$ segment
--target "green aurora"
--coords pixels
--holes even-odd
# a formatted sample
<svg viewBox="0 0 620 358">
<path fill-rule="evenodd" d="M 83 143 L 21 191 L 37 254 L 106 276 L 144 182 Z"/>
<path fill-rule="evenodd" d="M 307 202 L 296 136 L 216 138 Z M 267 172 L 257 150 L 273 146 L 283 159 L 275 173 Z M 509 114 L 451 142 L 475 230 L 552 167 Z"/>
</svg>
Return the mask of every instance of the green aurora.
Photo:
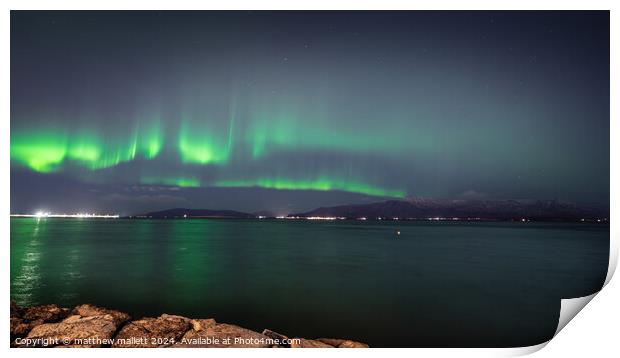
<svg viewBox="0 0 620 358">
<path fill-rule="evenodd" d="M 98 135 L 96 131 L 80 131 L 73 133 L 66 131 L 36 129 L 31 131 L 11 131 L 11 160 L 36 172 L 45 173 L 63 171 L 63 164 L 68 163 L 92 170 L 113 167 L 121 163 L 131 161 L 139 157 L 150 159 L 155 159 L 162 149 L 163 139 L 159 126 L 154 123 L 142 130 L 136 130 L 128 137 L 121 140 L 109 141 Z"/>
<path fill-rule="evenodd" d="M 324 191 L 335 190 L 384 197 L 404 197 L 407 193 L 402 189 L 374 185 L 370 182 L 355 178 L 345 179 L 337 170 L 332 173 L 310 174 L 302 179 L 294 175 L 284 177 L 281 172 L 271 174 L 262 172 L 260 177 L 249 179 L 245 176 L 234 177 L 227 170 L 229 166 L 243 166 L 246 161 L 259 163 L 263 160 L 270 161 L 270 154 L 297 152 L 308 150 L 340 150 L 346 152 L 364 152 L 373 141 L 368 137 L 346 135 L 326 128 L 311 126 L 306 128 L 297 121 L 275 120 L 268 125 L 264 120 L 247 127 L 254 129 L 246 135 L 242 134 L 237 148 L 232 145 L 238 140 L 233 132 L 234 114 L 230 117 L 228 129 L 209 125 L 209 121 L 182 120 L 177 131 L 177 135 L 165 135 L 158 120 L 135 129 L 129 136 L 112 136 L 93 129 L 89 131 L 53 130 L 14 130 L 11 135 L 11 159 L 13 163 L 39 173 L 54 173 L 86 170 L 88 175 L 82 175 L 82 179 L 89 180 L 94 174 L 105 175 L 104 169 L 110 169 L 135 160 L 154 167 L 159 162 L 167 163 L 172 161 L 184 171 L 171 176 L 168 172 L 157 175 L 148 170 L 140 176 L 139 183 L 147 185 L 162 185 L 184 187 L 255 187 L 282 190 L 313 190 Z M 376 140 L 374 147 L 389 153 L 403 144 Z M 202 170 L 216 167 L 219 171 L 217 178 L 208 178 L 201 174 Z"/>
<path fill-rule="evenodd" d="M 261 178 L 254 180 L 226 181 L 221 181 L 216 183 L 216 187 L 257 187 L 284 190 L 317 190 L 322 191 L 335 190 L 339 190 L 358 193 L 375 196 L 392 197 L 404 197 L 406 192 L 397 190 L 389 190 L 375 187 L 362 183 L 340 180 L 328 177 L 321 177 L 314 180 L 295 180 L 283 179 Z"/>
<path fill-rule="evenodd" d="M 183 206 L 290 212 L 323 206 L 371 202 L 381 197 L 466 198 L 543 200 L 552 199 L 609 206 L 609 17 L 605 12 L 572 13 L 438 12 L 197 12 L 193 13 L 161 12 L 11 12 L 11 87 L 10 140 L 12 211 L 31 212 L 45 206 L 55 210 L 105 210 L 129 212 Z"/>
</svg>

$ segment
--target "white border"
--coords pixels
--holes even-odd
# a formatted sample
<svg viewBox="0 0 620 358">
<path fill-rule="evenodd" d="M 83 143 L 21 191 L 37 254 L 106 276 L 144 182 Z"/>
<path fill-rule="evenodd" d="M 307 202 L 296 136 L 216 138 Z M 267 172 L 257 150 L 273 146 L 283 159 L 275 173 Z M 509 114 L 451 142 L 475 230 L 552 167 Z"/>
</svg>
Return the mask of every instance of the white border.
<svg viewBox="0 0 620 358">
<path fill-rule="evenodd" d="M 122 9 L 126 10 L 141 9 L 287 9 L 369 9 L 468 10 L 522 10 L 533 9 L 542 10 L 555 9 L 578 10 L 611 10 L 611 119 L 617 119 L 618 87 L 618 36 L 620 17 L 615 13 L 619 6 L 617 1 L 558 1 L 528 0 L 499 2 L 479 0 L 461 1 L 434 1 L 420 2 L 385 0 L 371 4 L 353 0 L 322 0 L 289 2 L 281 0 L 267 0 L 255 1 L 231 0 L 216 2 L 206 2 L 187 0 L 164 1 L 156 0 L 141 2 L 124 0 L 92 1 L 64 0 L 51 1 L 37 0 L 4 0 L 1 14 L 3 55 L 0 60 L 3 65 L 2 99 L 3 115 L 0 121 L 0 130 L 3 136 L 0 160 L 5 169 L 0 179 L 0 187 L 5 207 L 0 221 L 3 247 L 1 254 L 2 283 L 1 284 L 3 317 L 9 317 L 9 264 L 10 243 L 9 239 L 10 151 L 10 56 L 10 9 L 36 10 L 57 9 Z M 551 357 L 584 355 L 613 356 L 617 351 L 616 341 L 619 314 L 620 286 L 616 283 L 609 283 L 617 265 L 619 241 L 619 231 L 614 219 L 618 211 L 619 193 L 612 184 L 611 189 L 611 250 L 610 265 L 603 294 L 571 302 L 563 302 L 564 308 L 593 298 L 594 303 L 577 316 L 575 324 L 570 324 L 555 338 L 548 343 L 549 347 L 541 351 L 539 355 Z M 349 355 L 389 355 L 402 356 L 416 355 L 441 357 L 454 356 L 494 356 L 519 355 L 535 352 L 548 344 L 544 343 L 538 346 L 512 349 L 407 349 L 339 350 L 320 350 L 322 355 L 342 354 Z M 15 355 L 34 355 L 40 352 L 48 356 L 81 354 L 104 355 L 115 354 L 128 355 L 142 354 L 135 350 L 28 350 L 8 349 L 9 334 L 7 329 L 4 349 Z M 209 355 L 227 356 L 238 354 L 264 356 L 278 354 L 292 354 L 301 355 L 316 354 L 317 350 L 231 350 L 208 350 Z M 620 146 L 614 139 L 620 140 L 617 120 L 611 120 L 611 158 L 617 158 Z M 611 183 L 618 184 L 619 176 L 618 162 L 611 161 Z M 203 357 L 208 352 L 198 349 L 182 350 L 184 355 Z M 180 351 L 174 350 L 151 350 L 142 352 L 157 356 Z"/>
</svg>

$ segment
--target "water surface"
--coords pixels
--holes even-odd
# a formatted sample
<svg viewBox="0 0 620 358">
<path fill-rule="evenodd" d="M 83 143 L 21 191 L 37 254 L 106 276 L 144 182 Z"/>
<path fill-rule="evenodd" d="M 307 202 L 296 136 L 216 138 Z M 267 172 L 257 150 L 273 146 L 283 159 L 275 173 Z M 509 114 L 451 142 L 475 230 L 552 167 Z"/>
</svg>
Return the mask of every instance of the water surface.
<svg viewBox="0 0 620 358">
<path fill-rule="evenodd" d="M 538 344 L 551 338 L 557 326 L 561 298 L 585 296 L 599 290 L 606 276 L 609 252 L 609 226 L 574 223 L 391 222 L 349 221 L 327 222 L 275 220 L 104 220 L 11 218 L 11 299 L 20 305 L 55 303 L 68 307 L 83 303 L 90 303 L 129 312 L 136 318 L 166 313 L 215 319 L 260 331 L 265 327 L 291 336 L 348 338 L 387 347 L 446 346 L 477 346 L 502 347 Z"/>
</svg>

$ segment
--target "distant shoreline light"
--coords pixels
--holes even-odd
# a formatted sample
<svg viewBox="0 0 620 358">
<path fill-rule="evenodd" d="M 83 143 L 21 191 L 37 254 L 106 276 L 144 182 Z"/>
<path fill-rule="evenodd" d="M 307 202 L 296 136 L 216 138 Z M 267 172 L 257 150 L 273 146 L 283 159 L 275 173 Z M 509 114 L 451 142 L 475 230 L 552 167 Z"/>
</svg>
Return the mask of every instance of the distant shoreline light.
<svg viewBox="0 0 620 358">
<path fill-rule="evenodd" d="M 58 214 L 46 212 L 38 212 L 34 214 L 11 214 L 10 217 L 26 217 L 39 218 L 37 219 L 44 218 L 96 218 L 111 219 L 115 219 L 121 217 L 117 214 L 101 214 L 87 213 L 65 214 Z"/>
</svg>

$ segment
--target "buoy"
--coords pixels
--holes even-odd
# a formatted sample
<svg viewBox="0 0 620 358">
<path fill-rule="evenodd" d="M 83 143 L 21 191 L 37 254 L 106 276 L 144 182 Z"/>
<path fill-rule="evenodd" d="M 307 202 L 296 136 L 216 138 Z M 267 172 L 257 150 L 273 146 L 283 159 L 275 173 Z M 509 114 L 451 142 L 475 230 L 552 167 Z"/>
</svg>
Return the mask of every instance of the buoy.
<svg viewBox="0 0 620 358">
<path fill-rule="evenodd" d="M 402 233 L 400 231 L 396 231 L 396 234 L 399 235 Z"/>
</svg>

